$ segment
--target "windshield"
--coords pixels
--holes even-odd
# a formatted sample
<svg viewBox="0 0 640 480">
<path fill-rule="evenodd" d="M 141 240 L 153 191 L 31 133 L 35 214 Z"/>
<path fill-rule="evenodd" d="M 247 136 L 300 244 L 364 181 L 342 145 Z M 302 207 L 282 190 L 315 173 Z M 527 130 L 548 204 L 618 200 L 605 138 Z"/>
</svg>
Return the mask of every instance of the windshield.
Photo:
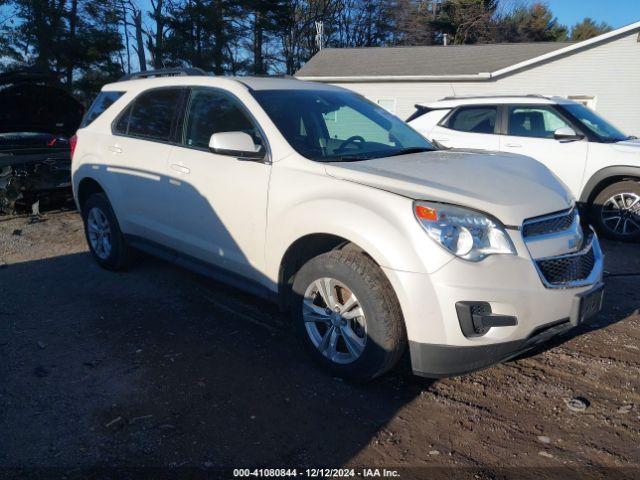
<svg viewBox="0 0 640 480">
<path fill-rule="evenodd" d="M 296 151 L 307 158 L 317 161 L 354 161 L 424 151 L 434 150 L 433 146 L 419 134 L 399 119 L 382 108 L 355 94 L 347 91 L 313 90 L 267 90 L 254 92 L 255 97 L 289 143 Z"/>
<path fill-rule="evenodd" d="M 579 121 L 581 125 L 599 137 L 602 141 L 609 142 L 615 142 L 629 139 L 630 137 L 624 134 L 590 109 L 582 105 L 583 104 L 566 104 L 562 106 Z"/>
</svg>

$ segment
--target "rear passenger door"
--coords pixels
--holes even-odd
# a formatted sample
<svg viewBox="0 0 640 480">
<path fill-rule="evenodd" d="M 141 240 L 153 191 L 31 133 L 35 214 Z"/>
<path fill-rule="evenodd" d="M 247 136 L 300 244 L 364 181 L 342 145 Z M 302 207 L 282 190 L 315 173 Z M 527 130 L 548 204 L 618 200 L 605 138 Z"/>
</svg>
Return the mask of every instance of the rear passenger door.
<svg viewBox="0 0 640 480">
<path fill-rule="evenodd" d="M 109 167 L 104 174 L 112 186 L 111 191 L 118 192 L 111 199 L 122 228 L 125 233 L 142 237 L 169 247 L 175 247 L 179 233 L 175 231 L 170 220 L 170 177 L 167 170 L 167 160 L 175 138 L 179 103 L 188 90 L 183 88 L 159 88 L 146 91 L 137 96 L 116 119 L 112 127 L 113 133 L 108 144 Z"/>
<path fill-rule="evenodd" d="M 564 127 L 569 127 L 575 130 L 575 126 L 551 105 L 507 105 L 505 113 L 506 120 L 505 135 L 501 135 L 500 150 L 529 156 L 539 161 L 545 165 L 561 179 L 569 188 L 574 196 L 578 196 L 586 164 L 588 145 L 586 139 L 578 140 L 555 140 L 554 135 L 555 130 Z"/>
<path fill-rule="evenodd" d="M 498 151 L 499 147 L 499 139 L 497 133 L 497 129 L 499 118 L 497 105 L 475 105 L 473 106 L 464 106 L 456 108 L 448 115 L 433 129 L 429 139 L 439 143 L 445 147 L 458 148 L 467 148 Z"/>
</svg>

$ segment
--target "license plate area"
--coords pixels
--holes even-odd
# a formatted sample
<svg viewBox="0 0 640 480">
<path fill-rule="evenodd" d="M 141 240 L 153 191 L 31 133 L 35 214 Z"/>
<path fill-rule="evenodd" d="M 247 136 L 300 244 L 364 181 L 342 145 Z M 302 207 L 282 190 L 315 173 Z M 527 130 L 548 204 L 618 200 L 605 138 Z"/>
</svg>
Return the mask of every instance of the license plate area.
<svg viewBox="0 0 640 480">
<path fill-rule="evenodd" d="M 598 285 L 586 292 L 577 295 L 574 299 L 570 320 L 573 325 L 577 326 L 587 322 L 599 313 L 602 307 L 604 288 L 604 284 L 600 283 Z"/>
</svg>

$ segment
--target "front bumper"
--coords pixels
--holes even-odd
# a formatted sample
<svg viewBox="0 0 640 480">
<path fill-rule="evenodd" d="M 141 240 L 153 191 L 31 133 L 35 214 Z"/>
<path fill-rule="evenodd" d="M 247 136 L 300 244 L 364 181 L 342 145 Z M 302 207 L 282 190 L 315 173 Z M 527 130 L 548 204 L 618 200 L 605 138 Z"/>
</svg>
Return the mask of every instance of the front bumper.
<svg viewBox="0 0 640 480">
<path fill-rule="evenodd" d="M 551 288 L 545 285 L 521 237 L 515 232 L 511 235 L 519 255 L 495 255 L 476 263 L 455 259 L 430 275 L 384 269 L 398 296 L 405 319 L 413 369 L 417 375 L 437 377 L 461 374 L 480 369 L 516 356 L 576 327 L 576 299 L 600 286 L 602 275 L 602 261 L 596 261 L 590 276 L 591 284 Z M 456 308 L 456 302 L 487 302 L 493 315 L 515 317 L 518 323 L 491 328 L 482 335 L 470 337 L 463 333 Z M 594 247 L 599 251 L 598 238 L 593 237 Z"/>
<path fill-rule="evenodd" d="M 454 346 L 427 344 L 410 342 L 410 352 L 413 371 L 416 375 L 432 378 L 446 377 L 468 373 L 511 359 L 565 334 L 580 325 L 587 322 L 583 321 L 579 299 L 592 293 L 599 294 L 600 300 L 604 286 L 601 282 L 588 291 L 574 298 L 572 311 L 570 317 L 539 327 L 528 338 L 490 345 L 476 346 Z M 597 310 L 589 312 L 591 318 L 601 308 L 598 304 Z"/>
<path fill-rule="evenodd" d="M 547 327 L 541 328 L 539 332 L 534 332 L 529 338 L 525 339 L 489 345 L 461 347 L 457 346 L 439 345 L 410 342 L 410 353 L 413 373 L 419 376 L 434 378 L 446 377 L 465 374 L 488 367 L 515 357 L 570 331 L 573 327 L 568 318 L 551 324 Z"/>
</svg>

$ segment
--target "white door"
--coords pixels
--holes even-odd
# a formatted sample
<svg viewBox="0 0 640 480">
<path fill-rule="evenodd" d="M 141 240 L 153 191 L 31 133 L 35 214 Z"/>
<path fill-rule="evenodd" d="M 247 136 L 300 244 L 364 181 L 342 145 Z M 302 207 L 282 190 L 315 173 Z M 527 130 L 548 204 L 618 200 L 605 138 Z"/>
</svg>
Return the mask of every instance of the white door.
<svg viewBox="0 0 640 480">
<path fill-rule="evenodd" d="M 553 133 L 558 129 L 564 127 L 573 128 L 553 106 L 545 105 L 512 105 L 507 107 L 507 118 L 506 135 L 501 136 L 500 145 L 500 150 L 529 156 L 541 162 L 560 178 L 575 196 L 579 196 L 588 150 L 588 144 L 586 140 L 556 140 Z"/>
<path fill-rule="evenodd" d="M 223 91 L 211 88 L 192 88 L 186 115 L 182 144 L 173 148 L 168 161 L 168 167 L 173 176 L 171 201 L 174 205 L 173 224 L 182 233 L 180 250 L 189 255 L 264 284 L 265 279 L 261 272 L 264 266 L 264 246 L 266 222 L 267 196 L 270 171 L 270 165 L 261 161 L 242 160 L 232 156 L 215 154 L 208 150 L 209 139 L 213 133 L 235 131 L 242 131 L 250 134 L 258 144 L 263 142 L 253 121 L 241 107 L 236 99 Z"/>
<path fill-rule="evenodd" d="M 475 105 L 456 108 L 444 121 L 434 127 L 428 139 L 436 142 L 446 147 L 457 148 L 467 148 L 498 151 L 499 147 L 499 139 L 496 133 L 496 126 L 498 115 L 498 108 L 494 105 Z"/>
<path fill-rule="evenodd" d="M 167 162 L 172 147 L 170 142 L 173 131 L 177 107 L 184 89 L 172 88 L 161 88 L 147 91 L 137 97 L 120 115 L 114 127 L 114 135 L 109 135 L 107 149 L 111 158 L 105 174 L 114 198 L 111 199 L 122 229 L 128 234 L 136 235 L 170 247 L 176 247 L 176 233 L 173 229 L 170 219 L 171 204 L 168 199 L 170 189 Z"/>
</svg>

